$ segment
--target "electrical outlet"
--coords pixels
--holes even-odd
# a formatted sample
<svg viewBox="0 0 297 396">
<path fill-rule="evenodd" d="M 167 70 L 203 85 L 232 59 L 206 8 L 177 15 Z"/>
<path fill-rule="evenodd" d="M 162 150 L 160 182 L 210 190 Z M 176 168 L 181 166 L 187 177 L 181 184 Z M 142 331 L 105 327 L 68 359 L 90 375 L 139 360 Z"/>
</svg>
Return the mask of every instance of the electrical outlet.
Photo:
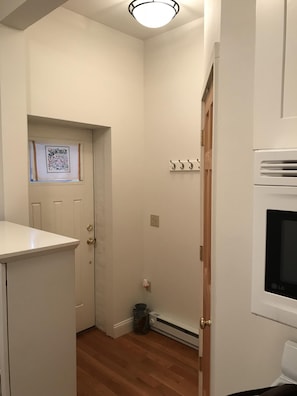
<svg viewBox="0 0 297 396">
<path fill-rule="evenodd" d="M 150 225 L 154 227 L 159 227 L 159 216 L 157 215 L 150 215 Z"/>
</svg>

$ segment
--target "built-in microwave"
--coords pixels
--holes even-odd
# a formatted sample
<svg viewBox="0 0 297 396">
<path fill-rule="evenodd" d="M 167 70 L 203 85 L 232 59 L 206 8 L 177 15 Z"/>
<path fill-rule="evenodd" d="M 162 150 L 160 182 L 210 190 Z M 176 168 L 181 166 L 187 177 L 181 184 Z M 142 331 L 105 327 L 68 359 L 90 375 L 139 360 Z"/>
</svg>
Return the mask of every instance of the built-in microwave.
<svg viewBox="0 0 297 396">
<path fill-rule="evenodd" d="M 276 321 L 297 327 L 297 149 L 295 150 L 256 150 L 254 154 L 254 201 L 253 224 L 253 252 L 252 275 L 252 312 Z"/>
</svg>

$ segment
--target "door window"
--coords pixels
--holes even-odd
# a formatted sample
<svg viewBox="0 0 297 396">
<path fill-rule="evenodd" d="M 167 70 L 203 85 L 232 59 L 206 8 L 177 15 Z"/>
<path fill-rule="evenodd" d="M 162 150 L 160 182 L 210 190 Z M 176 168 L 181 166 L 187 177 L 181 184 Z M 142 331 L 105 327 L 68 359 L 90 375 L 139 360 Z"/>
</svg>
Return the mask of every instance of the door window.
<svg viewBox="0 0 297 396">
<path fill-rule="evenodd" d="M 37 142 L 33 140 L 29 142 L 30 164 L 30 182 L 78 182 L 82 180 L 82 171 L 81 167 L 82 159 L 82 145 L 79 143 L 69 144 L 69 142 L 62 144 L 56 144 L 44 142 Z"/>
</svg>

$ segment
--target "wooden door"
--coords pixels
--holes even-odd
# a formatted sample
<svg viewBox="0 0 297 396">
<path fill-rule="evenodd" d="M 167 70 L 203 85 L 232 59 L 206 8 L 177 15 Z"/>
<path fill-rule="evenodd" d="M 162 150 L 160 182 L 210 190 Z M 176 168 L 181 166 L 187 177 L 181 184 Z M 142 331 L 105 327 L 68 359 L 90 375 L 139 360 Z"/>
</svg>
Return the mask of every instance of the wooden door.
<svg viewBox="0 0 297 396">
<path fill-rule="evenodd" d="M 213 78 L 211 73 L 202 101 L 202 136 L 201 141 L 202 151 L 202 161 L 201 166 L 202 176 L 201 180 L 202 192 L 202 225 L 203 245 L 201 248 L 201 252 L 203 288 L 203 298 L 202 315 L 200 319 L 200 323 L 199 360 L 199 369 L 200 373 L 199 378 L 199 386 L 200 390 L 199 395 L 210 396 L 210 361 L 211 327 L 211 227 L 212 205 L 212 158 L 213 114 Z"/>
<path fill-rule="evenodd" d="M 42 151 L 49 147 L 68 147 L 72 148 L 77 146 L 79 151 L 78 160 L 78 180 L 69 181 L 41 181 L 42 168 L 36 181 L 30 182 L 29 194 L 30 210 L 30 226 L 47 231 L 79 239 L 80 243 L 75 252 L 75 270 L 77 333 L 95 325 L 94 267 L 94 252 L 95 244 L 93 184 L 93 162 L 92 131 L 84 129 L 48 124 L 31 122 L 29 126 L 29 141 L 34 142 L 35 148 L 34 156 L 38 158 L 37 147 L 42 148 L 39 156 L 43 155 Z M 45 162 L 43 173 L 50 173 Z M 69 158 L 75 155 L 70 151 Z M 64 160 L 61 154 L 60 163 Z M 71 163 L 71 173 L 74 167 Z M 52 176 L 55 177 L 55 169 Z"/>
</svg>

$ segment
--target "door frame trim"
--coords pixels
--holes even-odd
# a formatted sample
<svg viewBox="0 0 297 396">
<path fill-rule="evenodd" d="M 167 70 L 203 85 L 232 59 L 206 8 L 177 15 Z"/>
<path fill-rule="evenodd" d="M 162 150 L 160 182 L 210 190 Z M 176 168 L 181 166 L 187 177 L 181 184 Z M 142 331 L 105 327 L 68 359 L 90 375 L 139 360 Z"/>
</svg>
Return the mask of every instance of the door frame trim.
<svg viewBox="0 0 297 396">
<path fill-rule="evenodd" d="M 217 87 L 218 71 L 217 73 L 220 54 L 220 45 L 217 41 L 214 45 L 206 71 L 201 98 L 201 132 L 204 128 L 204 106 L 203 102 L 206 95 L 210 80 L 212 77 L 213 91 L 213 117 L 212 130 L 213 148 L 215 144 L 216 118 L 215 116 L 216 112 L 215 89 Z M 204 199 L 203 200 L 204 192 L 204 178 L 201 176 L 201 228 L 200 232 L 201 238 L 200 243 L 203 247 L 203 227 L 204 221 L 203 217 Z M 213 340 L 212 331 L 210 331 L 210 374 L 209 372 L 210 380 L 210 388 L 212 387 L 211 382 L 212 363 L 214 360 L 214 351 L 211 347 Z M 200 283 L 202 286 L 200 308 L 200 317 L 203 317 L 203 263 L 201 259 L 201 279 Z M 199 367 L 199 395 L 208 396 L 210 395 L 205 394 L 203 389 L 202 372 Z M 213 303 L 213 291 L 211 288 L 210 307 L 212 322 L 215 318 L 215 313 Z M 213 237 L 214 221 L 212 215 L 211 220 L 211 257 L 213 257 L 213 246 L 214 248 Z M 213 152 L 212 157 L 212 173 L 215 174 L 215 157 Z M 211 264 L 211 277 L 213 280 L 213 265 L 214 261 L 212 259 Z M 201 363 L 202 359 L 201 352 L 201 348 L 199 348 L 199 366 Z M 212 197 L 214 196 L 214 182 L 213 184 L 214 177 L 212 177 Z M 213 200 L 212 198 L 211 206 L 211 211 L 213 214 Z M 202 158 L 203 147 L 201 145 L 201 160 Z M 201 341 L 201 337 L 199 342 Z"/>
<path fill-rule="evenodd" d="M 53 125 L 87 129 L 92 131 L 93 149 L 93 161 L 100 161 L 100 168 L 94 166 L 93 172 L 94 202 L 94 224 L 98 234 L 98 229 L 102 230 L 102 237 L 98 235 L 101 248 L 104 244 L 104 249 L 95 249 L 95 272 L 94 276 L 95 282 L 95 323 L 97 327 L 101 329 L 109 336 L 114 336 L 113 315 L 114 310 L 112 289 L 113 291 L 113 271 L 112 248 L 112 180 L 111 135 L 111 127 L 45 117 L 33 115 L 27 115 L 28 123 L 36 121 L 40 123 L 49 123 Z M 98 296 L 98 287 L 104 287 L 100 291 L 100 300 L 103 294 L 103 304 L 97 304 Z M 100 205 L 95 203 L 99 202 L 97 198 L 99 192 L 103 194 L 103 199 L 100 200 Z M 98 279 L 103 280 L 98 286 Z M 29 206 L 27 211 L 29 219 Z"/>
</svg>

